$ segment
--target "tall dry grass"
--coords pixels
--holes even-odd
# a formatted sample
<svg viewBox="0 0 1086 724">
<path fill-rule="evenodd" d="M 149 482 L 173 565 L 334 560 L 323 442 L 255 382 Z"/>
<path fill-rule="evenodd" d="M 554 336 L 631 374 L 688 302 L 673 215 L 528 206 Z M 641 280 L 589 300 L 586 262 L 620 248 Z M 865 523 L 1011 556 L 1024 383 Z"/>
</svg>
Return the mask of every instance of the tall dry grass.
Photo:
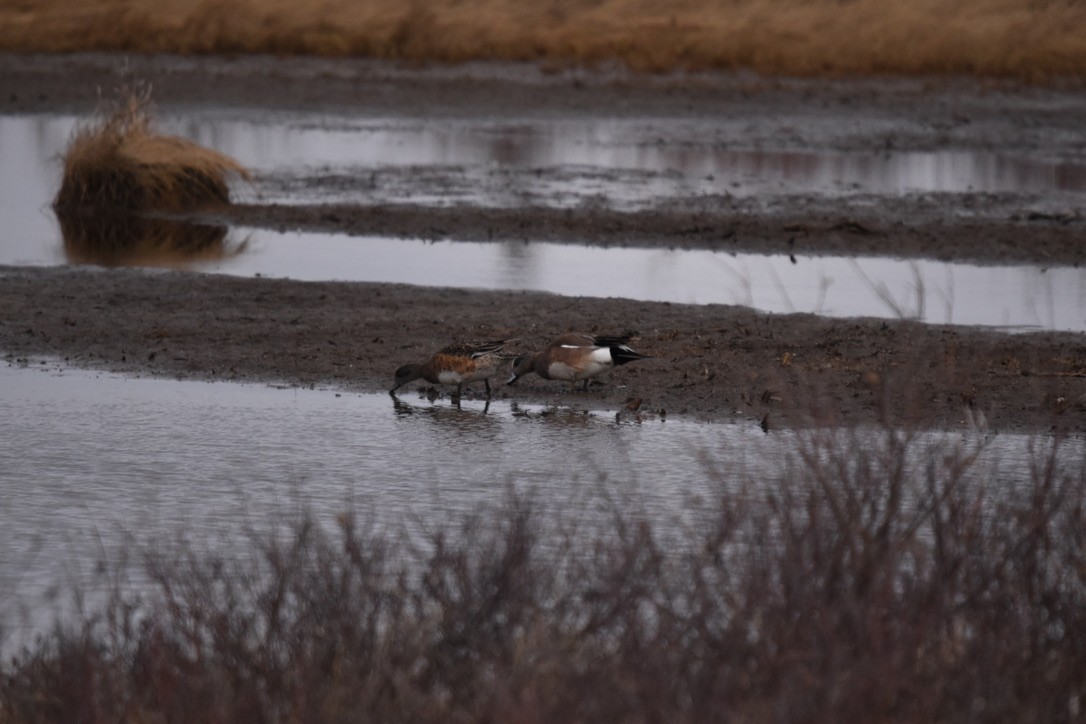
<svg viewBox="0 0 1086 724">
<path fill-rule="evenodd" d="M 624 509 L 596 527 L 553 525 L 537 499 L 511 495 L 505 504 L 409 545 L 348 515 L 326 529 L 302 515 L 288 536 L 255 537 L 256 558 L 165 546 L 145 551 L 143 571 L 152 585 L 139 596 L 117 587 L 111 601 L 59 629 L 0 668 L 0 722 L 38 721 L 442 721 L 987 721 L 1055 722 L 1080 720 L 1086 698 L 1086 475 L 1080 454 L 1067 455 L 1057 439 L 1039 444 L 1028 472 L 978 465 L 980 445 L 926 444 L 906 433 L 888 429 L 876 437 L 826 429 L 805 433 L 778 475 L 754 481 L 717 477 L 715 492 L 679 537 Z"/>
<path fill-rule="evenodd" d="M 526 2 L 515 0 L 437 0 L 425 2 L 330 0 L 302 3 L 280 0 L 237 0 L 176 3 L 165 0 L 37 0 L 0 5 L 0 49 L 24 52 L 119 50 L 147 52 L 308 54 L 402 59 L 411 61 L 526 60 L 556 65 L 616 60 L 640 70 L 747 68 L 772 74 L 879 73 L 967 73 L 1035 79 L 1086 73 L 1086 6 L 1073 0 L 907 0 L 680 0 L 664 3 L 635 0 L 554 0 Z"/>
<path fill-rule="evenodd" d="M 97 214 L 127 214 L 152 211 L 182 211 L 210 204 L 229 203 L 228 181 L 232 176 L 247 177 L 247 171 L 231 158 L 182 138 L 160 134 L 152 130 L 148 94 L 125 91 L 117 104 L 103 110 L 95 120 L 77 130 L 62 156 L 63 166 L 62 183 L 52 206 L 58 215 L 91 212 Z"/>
</svg>

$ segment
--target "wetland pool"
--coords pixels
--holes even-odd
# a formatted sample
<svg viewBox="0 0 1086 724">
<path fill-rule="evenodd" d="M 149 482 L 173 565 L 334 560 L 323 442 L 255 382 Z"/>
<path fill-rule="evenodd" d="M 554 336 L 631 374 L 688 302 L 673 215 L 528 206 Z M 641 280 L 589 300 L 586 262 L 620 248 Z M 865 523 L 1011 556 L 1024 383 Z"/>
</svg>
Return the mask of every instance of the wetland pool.
<svg viewBox="0 0 1086 724">
<path fill-rule="evenodd" d="M 767 485 L 786 470 L 804 434 L 786 429 L 765 434 L 757 425 L 704 424 L 676 418 L 635 420 L 626 413 L 517 404 L 514 399 L 465 399 L 460 407 L 409 391 L 400 398 L 332 389 L 307 389 L 125 377 L 71 369 L 51 361 L 0 366 L 0 524 L 8 544 L 0 563 L 0 616 L 12 617 L 55 599 L 67 584 L 87 585 L 102 562 L 122 561 L 137 540 L 162 545 L 181 538 L 225 552 L 246 547 L 248 532 L 272 529 L 303 508 L 327 525 L 345 512 L 359 511 L 391 530 L 414 526 L 439 527 L 501 502 L 511 489 L 533 494 L 541 503 L 603 526 L 618 509 L 676 531 L 691 524 L 720 492 Z M 1028 475 L 1033 439 L 1003 434 L 985 443 L 983 458 L 971 468 L 993 486 Z M 916 452 L 957 450 L 981 441 L 974 433 L 929 434 Z M 1081 456 L 1081 441 L 1063 449 Z M 859 432 L 874 439 L 885 432 Z"/>
<path fill-rule="evenodd" d="M 259 275 L 309 281 L 333 280 L 401 283 L 413 285 L 502 290 L 542 291 L 573 297 L 612 297 L 685 304 L 735 304 L 777 314 L 803 312 L 836 317 L 907 318 L 936 323 L 992 326 L 1009 330 L 1044 329 L 1086 331 L 1086 267 L 1046 267 L 1031 265 L 978 265 L 928 260 L 902 260 L 885 257 L 794 256 L 688 250 L 586 246 L 545 242 L 478 242 L 409 240 L 297 232 L 278 233 L 259 229 L 234 229 L 235 238 L 245 242 L 245 250 L 227 258 L 191 264 L 194 270 L 245 276 Z"/>
</svg>

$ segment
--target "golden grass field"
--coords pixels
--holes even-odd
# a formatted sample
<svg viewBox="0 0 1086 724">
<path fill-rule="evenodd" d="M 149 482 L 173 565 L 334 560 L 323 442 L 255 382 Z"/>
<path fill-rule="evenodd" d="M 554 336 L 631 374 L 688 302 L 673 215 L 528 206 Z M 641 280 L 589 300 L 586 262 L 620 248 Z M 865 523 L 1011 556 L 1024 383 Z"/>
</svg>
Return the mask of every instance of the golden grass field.
<svg viewBox="0 0 1086 724">
<path fill-rule="evenodd" d="M 618 60 L 636 70 L 705 69 L 749 69 L 768 74 L 821 75 L 889 73 L 902 74 L 958 73 L 1039 81 L 1086 74 L 1086 3 L 1076 0 L 766 0 L 676 0 L 664 3 L 647 0 L 438 0 L 407 2 L 400 0 L 207 0 L 189 3 L 155 0 L 10 0 L 0 4 L 0 50 L 20 52 L 63 52 L 85 50 L 191 53 L 258 53 L 369 57 L 424 62 L 486 59 L 536 61 L 548 69 Z"/>
</svg>

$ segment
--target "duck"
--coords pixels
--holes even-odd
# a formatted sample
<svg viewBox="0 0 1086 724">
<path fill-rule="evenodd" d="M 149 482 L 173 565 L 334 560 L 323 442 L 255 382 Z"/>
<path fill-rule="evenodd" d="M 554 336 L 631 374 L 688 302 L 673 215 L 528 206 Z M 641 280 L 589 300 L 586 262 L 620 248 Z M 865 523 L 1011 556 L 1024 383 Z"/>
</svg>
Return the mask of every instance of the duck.
<svg viewBox="0 0 1086 724">
<path fill-rule="evenodd" d="M 551 341 L 544 350 L 538 353 L 518 356 L 513 361 L 512 377 L 505 383 L 512 386 L 520 377 L 533 372 L 547 380 L 565 380 L 571 382 L 571 390 L 576 390 L 577 383 L 583 381 L 583 390 L 587 391 L 589 380 L 623 364 L 651 357 L 635 351 L 627 345 L 631 335 L 605 336 L 572 333 L 559 336 Z"/>
<path fill-rule="evenodd" d="M 389 393 L 394 396 L 398 388 L 417 379 L 422 379 L 433 384 L 456 384 L 455 398 L 459 399 L 464 384 L 483 380 L 488 400 L 492 393 L 489 379 L 497 375 L 502 365 L 511 360 L 514 356 L 504 351 L 504 346 L 511 340 L 496 340 L 492 341 L 455 343 L 442 348 L 423 363 L 404 364 L 395 371 L 395 384 Z"/>
</svg>

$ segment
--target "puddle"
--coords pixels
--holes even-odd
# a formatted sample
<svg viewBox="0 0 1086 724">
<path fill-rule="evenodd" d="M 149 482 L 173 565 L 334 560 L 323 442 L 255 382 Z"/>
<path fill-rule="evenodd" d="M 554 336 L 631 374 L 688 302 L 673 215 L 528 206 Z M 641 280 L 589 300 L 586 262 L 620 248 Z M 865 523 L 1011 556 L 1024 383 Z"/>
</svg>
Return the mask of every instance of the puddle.
<svg viewBox="0 0 1086 724">
<path fill-rule="evenodd" d="M 466 399 L 459 410 L 443 400 L 432 403 L 413 394 L 401 398 L 327 390 L 280 389 L 263 386 L 127 378 L 58 368 L 53 363 L 0 369 L 0 525 L 9 543 L 0 561 L 0 618 L 14 615 L 17 601 L 38 601 L 58 593 L 57 586 L 93 579 L 96 561 L 122 559 L 130 544 L 126 536 L 167 542 L 180 533 L 199 545 L 245 546 L 247 530 L 273 530 L 304 504 L 325 524 L 352 507 L 384 526 L 441 524 L 488 505 L 499 505 L 507 485 L 539 491 L 543 501 L 605 524 L 617 504 L 666 526 L 681 526 L 701 509 L 706 495 L 742 480 L 771 480 L 796 442 L 793 432 L 763 433 L 754 425 L 705 424 L 675 419 L 618 423 L 612 414 Z M 1028 468 L 1028 440 L 1001 435 L 985 452 L 1000 470 L 978 469 L 997 486 L 1005 473 Z M 961 441 L 961 435 L 948 434 L 932 440 Z"/>
<path fill-rule="evenodd" d="M 486 289 L 539 290 L 570 296 L 614 297 L 693 304 L 738 304 L 774 313 L 809 312 L 829 316 L 911 317 L 928 322 L 994 326 L 1012 329 L 1036 328 L 1086 331 L 1086 267 L 980 266 L 927 260 L 905 261 L 882 257 L 795 257 L 795 263 L 786 255 L 731 254 L 713 251 L 599 247 L 539 242 L 435 242 L 311 233 L 281 233 L 239 228 L 232 233 L 245 240 L 249 252 L 218 261 L 191 265 L 199 270 L 245 276 L 257 274 L 308 281 L 325 280 L 365 281 Z"/>
</svg>

